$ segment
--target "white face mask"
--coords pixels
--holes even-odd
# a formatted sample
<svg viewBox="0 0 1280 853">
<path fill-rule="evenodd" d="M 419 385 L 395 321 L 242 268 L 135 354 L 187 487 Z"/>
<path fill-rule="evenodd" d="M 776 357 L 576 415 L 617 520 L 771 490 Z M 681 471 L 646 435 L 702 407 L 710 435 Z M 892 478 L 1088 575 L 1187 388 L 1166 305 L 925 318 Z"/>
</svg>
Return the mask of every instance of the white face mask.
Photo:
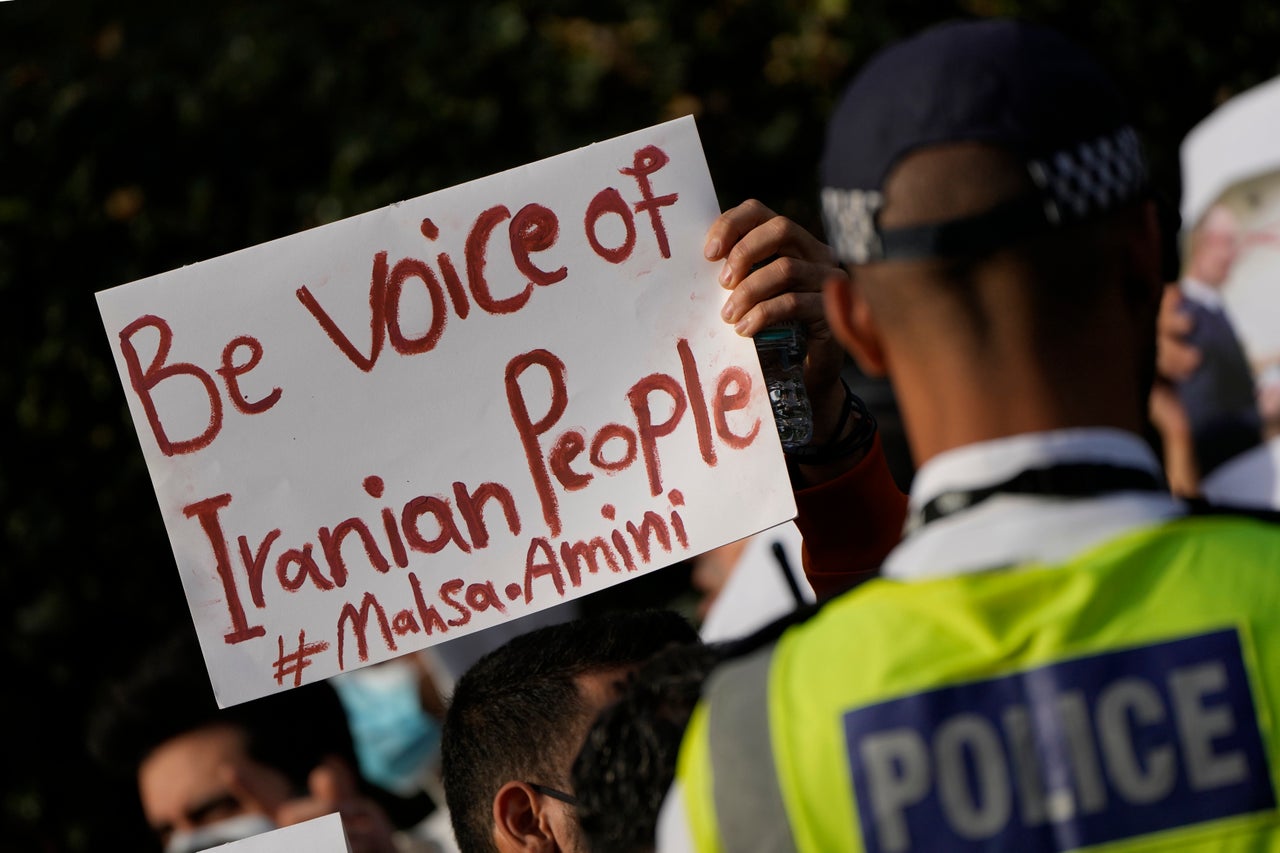
<svg viewBox="0 0 1280 853">
<path fill-rule="evenodd" d="M 165 848 L 165 853 L 197 853 L 219 845 L 267 832 L 277 828 L 270 818 L 261 814 L 244 814 L 191 830 L 174 832 Z"/>
</svg>

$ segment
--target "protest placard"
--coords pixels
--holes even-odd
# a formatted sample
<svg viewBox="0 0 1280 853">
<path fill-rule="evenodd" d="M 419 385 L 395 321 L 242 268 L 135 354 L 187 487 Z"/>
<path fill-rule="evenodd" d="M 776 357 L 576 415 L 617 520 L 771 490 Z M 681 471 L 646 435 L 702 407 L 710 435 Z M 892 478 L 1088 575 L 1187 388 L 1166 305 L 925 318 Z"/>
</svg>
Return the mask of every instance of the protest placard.
<svg viewBox="0 0 1280 853">
<path fill-rule="evenodd" d="M 718 206 L 692 119 L 683 119 L 107 291 L 98 300 L 220 705 L 233 704 L 473 632 L 656 569 L 786 520 L 795 507 L 754 350 L 717 316 L 725 297 L 700 249 Z"/>
<path fill-rule="evenodd" d="M 1280 338 L 1280 289 L 1275 285 L 1280 278 L 1280 153 L 1273 141 L 1280 130 L 1280 81 L 1279 77 L 1232 98 L 1192 130 L 1182 145 L 1184 238 L 1180 309 L 1192 320 L 1185 341 L 1197 349 L 1198 364 L 1178 385 L 1193 438 L 1203 494 L 1224 503 L 1280 505 L 1280 496 Z"/>
<path fill-rule="evenodd" d="M 340 815 L 334 813 L 218 846 L 217 850 L 223 853 L 293 853 L 298 850 L 310 853 L 351 853 Z"/>
<path fill-rule="evenodd" d="M 1280 323 L 1274 322 L 1280 307 L 1280 290 L 1275 285 L 1280 264 L 1280 152 L 1273 142 L 1280 129 L 1280 77 L 1229 100 L 1191 132 L 1182 146 L 1184 193 L 1182 209 L 1186 238 L 1183 243 L 1185 265 L 1189 267 L 1199 232 L 1211 212 L 1230 216 L 1229 254 L 1222 259 L 1221 281 L 1205 282 L 1220 291 L 1255 365 L 1280 363 Z"/>
</svg>

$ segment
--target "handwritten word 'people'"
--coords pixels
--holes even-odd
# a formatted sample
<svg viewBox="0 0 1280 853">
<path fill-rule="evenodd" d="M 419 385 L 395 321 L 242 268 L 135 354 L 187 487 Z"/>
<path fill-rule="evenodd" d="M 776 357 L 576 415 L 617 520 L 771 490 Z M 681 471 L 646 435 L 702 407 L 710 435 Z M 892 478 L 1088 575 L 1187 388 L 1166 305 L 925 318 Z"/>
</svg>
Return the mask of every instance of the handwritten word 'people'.
<svg viewBox="0 0 1280 853">
<path fill-rule="evenodd" d="M 540 440 L 559 422 L 569 404 L 565 362 L 544 348 L 516 356 L 507 365 L 505 382 L 512 418 L 520 437 L 545 519 L 552 536 L 560 536 L 561 524 L 558 495 L 552 484 L 552 477 L 567 492 L 585 488 L 595 475 L 574 462 L 586 451 L 590 466 L 610 474 L 628 468 L 639 454 L 643 459 L 652 496 L 663 492 L 658 439 L 673 434 L 687 411 L 691 410 L 701 458 L 711 468 L 718 463 L 711 429 L 728 446 L 737 450 L 751 444 L 761 427 L 756 419 L 744 433 L 735 432 L 728 421 L 728 413 L 746 408 L 751 397 L 751 377 L 741 366 L 726 367 L 716 378 L 710 404 L 688 341 L 682 338 L 676 344 L 684 380 L 659 371 L 639 379 L 626 393 L 635 426 L 611 423 L 602 426 L 589 441 L 581 431 L 572 429 L 561 434 L 546 452 Z M 551 393 L 543 413 L 534 419 L 520 378 L 535 367 L 545 374 Z M 671 409 L 665 419 L 655 422 L 653 397 L 665 397 Z M 621 444 L 621 452 L 611 459 L 606 450 L 610 444 Z"/>
</svg>

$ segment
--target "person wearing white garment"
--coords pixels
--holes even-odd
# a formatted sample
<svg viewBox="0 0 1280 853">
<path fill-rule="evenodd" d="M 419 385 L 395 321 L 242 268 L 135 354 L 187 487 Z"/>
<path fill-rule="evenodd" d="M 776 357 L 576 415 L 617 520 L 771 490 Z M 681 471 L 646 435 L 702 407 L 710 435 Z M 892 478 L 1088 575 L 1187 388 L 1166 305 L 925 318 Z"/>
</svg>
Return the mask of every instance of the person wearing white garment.
<svg viewBox="0 0 1280 853">
<path fill-rule="evenodd" d="M 335 812 L 340 814 L 352 853 L 425 853 L 433 849 L 396 830 L 360 775 L 344 709 L 329 683 L 317 683 L 220 710 L 216 705 L 192 635 L 183 633 L 157 645 L 126 679 L 114 684 L 91 720 L 90 745 L 95 755 L 137 787 L 142 814 L 166 853 L 192 853 Z"/>
<path fill-rule="evenodd" d="M 703 602 L 699 606 L 701 620 L 699 635 L 705 644 L 739 639 L 797 608 L 813 602 L 815 595 L 803 572 L 802 537 L 796 526 L 790 522 L 702 555 L 695 559 L 692 580 L 693 585 L 704 592 Z"/>
</svg>

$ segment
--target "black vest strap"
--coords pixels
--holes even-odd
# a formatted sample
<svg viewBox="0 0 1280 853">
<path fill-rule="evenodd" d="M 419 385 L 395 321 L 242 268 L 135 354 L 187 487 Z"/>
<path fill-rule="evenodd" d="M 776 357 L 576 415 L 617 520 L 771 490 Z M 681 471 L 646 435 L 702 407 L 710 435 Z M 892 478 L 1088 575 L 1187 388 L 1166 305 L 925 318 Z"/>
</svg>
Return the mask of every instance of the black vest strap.
<svg viewBox="0 0 1280 853">
<path fill-rule="evenodd" d="M 1145 469 L 1096 463 L 1066 463 L 1046 467 L 1025 470 L 1003 482 L 979 489 L 949 491 L 938 495 L 909 516 L 907 526 L 909 531 L 929 523 L 970 508 L 1000 494 L 1040 495 L 1067 498 L 1089 498 L 1108 493 L 1128 491 L 1162 492 L 1167 489 L 1158 476 Z"/>
<path fill-rule="evenodd" d="M 1229 516 L 1247 518 L 1271 524 L 1280 524 L 1280 511 L 1271 508 L 1213 504 L 1202 498 L 1195 498 L 1185 501 L 1190 515 L 1195 516 Z"/>
</svg>

